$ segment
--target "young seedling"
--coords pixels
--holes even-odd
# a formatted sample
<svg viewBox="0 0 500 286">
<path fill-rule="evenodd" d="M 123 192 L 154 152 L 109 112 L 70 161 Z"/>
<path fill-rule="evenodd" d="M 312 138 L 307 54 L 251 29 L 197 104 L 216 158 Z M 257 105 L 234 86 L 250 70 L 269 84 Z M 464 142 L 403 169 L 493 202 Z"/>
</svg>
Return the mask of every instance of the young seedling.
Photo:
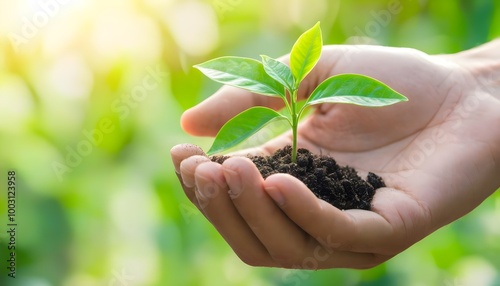
<svg viewBox="0 0 500 286">
<path fill-rule="evenodd" d="M 330 77 L 318 85 L 301 107 L 297 101 L 297 94 L 300 84 L 315 66 L 320 58 L 323 44 L 321 28 L 319 22 L 299 37 L 292 49 L 290 55 L 290 66 L 270 57 L 263 55 L 260 61 L 248 58 L 236 57 L 220 57 L 195 66 L 199 70 L 211 79 L 220 83 L 236 87 L 267 96 L 279 97 L 283 100 L 286 111 L 285 115 L 266 107 L 252 107 L 240 113 L 227 122 L 220 130 L 207 154 L 211 155 L 224 151 L 237 145 L 257 132 L 269 123 L 279 120 L 286 120 L 292 128 L 292 161 L 296 163 L 297 151 L 297 131 L 299 120 L 306 107 L 322 103 L 344 103 L 370 107 L 377 107 L 391 105 L 408 99 L 381 82 L 370 77 L 358 74 L 341 74 Z"/>
</svg>

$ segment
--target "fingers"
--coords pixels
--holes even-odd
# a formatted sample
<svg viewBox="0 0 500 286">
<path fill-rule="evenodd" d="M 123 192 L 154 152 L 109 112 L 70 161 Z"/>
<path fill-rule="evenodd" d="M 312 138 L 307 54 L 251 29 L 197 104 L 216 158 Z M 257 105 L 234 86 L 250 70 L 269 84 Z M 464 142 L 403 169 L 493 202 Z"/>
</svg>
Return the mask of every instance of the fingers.
<svg viewBox="0 0 500 286">
<path fill-rule="evenodd" d="M 272 259 L 271 265 L 289 268 L 321 269 L 345 267 L 354 268 L 367 268 L 372 267 L 388 259 L 391 256 L 345 251 L 325 247 L 307 233 L 295 222 L 289 219 L 267 194 L 263 187 L 265 182 L 262 178 L 256 167 L 248 158 L 235 157 L 224 161 L 222 168 L 228 188 L 229 199 L 248 228 L 266 249 L 268 255 L 258 255 L 252 265 L 266 266 L 269 262 L 268 258 Z M 233 242 L 232 247 L 238 253 L 250 253 L 258 249 L 242 243 L 237 246 Z M 241 224 L 237 223 L 233 225 L 228 224 L 226 233 L 232 236 L 235 232 L 231 230 Z M 212 170 L 216 167 L 210 166 L 206 163 L 198 167 L 197 174 L 205 167 Z M 220 221 L 228 219 L 234 215 L 229 212 L 226 216 L 220 215 Z M 301 206 L 301 213 L 308 213 L 309 209 L 305 206 Z M 221 211 L 219 206 L 214 206 L 214 212 Z M 317 220 L 322 219 L 318 216 Z"/>
<path fill-rule="evenodd" d="M 287 216 L 306 232 L 314 238 L 326 248 L 336 250 L 371 253 L 373 252 L 380 253 L 381 245 L 386 246 L 391 243 L 396 238 L 394 228 L 385 218 L 374 212 L 359 210 L 352 210 L 342 211 L 332 206 L 326 202 L 317 198 L 302 182 L 291 176 L 282 174 L 277 174 L 267 178 L 264 183 L 264 187 L 269 196 L 273 198 Z M 393 254 L 392 251 L 388 251 L 387 255 Z"/>
<path fill-rule="evenodd" d="M 199 147 L 195 145 L 191 144 L 180 144 L 173 147 L 170 152 L 175 169 L 176 173 L 180 174 L 180 165 L 183 160 L 192 156 L 197 155 L 201 155 L 206 156 L 203 150 Z"/>
<path fill-rule="evenodd" d="M 309 249 L 311 242 L 308 235 L 299 228 L 291 221 L 284 214 L 268 196 L 264 191 L 262 187 L 264 181 L 256 167 L 249 159 L 233 157 L 224 162 L 223 167 L 224 175 L 230 190 L 229 195 L 234 205 L 248 226 L 264 245 L 273 259 L 280 265 L 284 267 L 289 267 L 300 258 L 304 256 L 304 251 Z"/>
<path fill-rule="evenodd" d="M 210 162 L 210 160 L 207 156 L 194 155 L 182 161 L 180 165 L 180 180 L 182 184 L 185 193 L 189 200 L 199 208 L 200 208 L 195 192 L 195 171 L 200 164 L 204 162 Z"/>
<path fill-rule="evenodd" d="M 171 150 L 171 155 L 175 170 L 177 176 L 186 195 L 192 203 L 197 206 L 197 202 L 196 197 L 194 193 L 194 171 L 197 165 L 202 162 L 209 161 L 202 149 L 195 145 L 189 144 L 182 144 L 174 146 Z M 180 167 L 184 161 L 184 167 L 182 168 Z M 190 157 L 190 160 L 185 160 Z"/>
<path fill-rule="evenodd" d="M 195 177 L 197 189 L 196 194 L 200 208 L 206 216 L 239 257 L 241 260 L 250 265 L 258 266 L 278 266 L 271 258 L 267 250 L 255 235 L 238 212 L 232 202 L 228 194 L 229 190 L 220 164 L 210 162 L 201 164 L 197 167 Z"/>
<path fill-rule="evenodd" d="M 228 195 L 228 188 L 223 174 L 221 165 L 210 161 L 210 160 L 198 146 L 188 144 L 176 145 L 171 151 L 172 158 L 176 171 L 184 191 L 189 200 L 200 210 L 221 234 L 239 257 L 246 263 L 250 265 L 269 266 L 278 266 L 270 257 L 266 249 L 250 229 L 235 208 Z"/>
<path fill-rule="evenodd" d="M 388 259 L 391 256 L 347 251 L 335 245 L 335 234 L 320 232 L 325 224 L 324 219 L 321 215 L 314 219 L 324 222 L 318 224 L 314 220 L 310 222 L 313 226 L 303 226 L 301 220 L 294 218 L 293 213 L 286 209 L 296 203 L 286 200 L 281 209 L 272 199 L 268 193 L 276 197 L 272 186 L 265 191 L 264 187 L 270 180 L 264 181 L 253 163 L 248 158 L 234 157 L 226 160 L 222 166 L 209 160 L 205 155 L 195 155 L 181 161 L 179 165 L 180 178 L 187 196 L 205 215 L 242 260 L 249 265 L 275 267 L 318 269 L 343 267 L 356 268 L 365 268 L 372 267 Z M 298 211 L 307 217 L 310 212 L 318 212 L 314 205 L 320 200 L 298 197 L 305 200 Z M 187 151 L 182 147 L 183 153 L 173 148 L 173 161 L 179 160 L 182 156 L 199 152 L 197 148 Z M 288 187 L 297 188 L 293 185 L 286 186 L 286 182 L 280 187 Z"/>
</svg>

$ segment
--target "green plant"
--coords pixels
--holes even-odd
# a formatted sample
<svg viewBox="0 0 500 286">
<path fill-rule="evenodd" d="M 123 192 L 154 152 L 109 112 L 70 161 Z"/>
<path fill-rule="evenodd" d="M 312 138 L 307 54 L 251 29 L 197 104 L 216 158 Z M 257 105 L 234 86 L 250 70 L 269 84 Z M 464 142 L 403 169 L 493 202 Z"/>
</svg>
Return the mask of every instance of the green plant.
<svg viewBox="0 0 500 286">
<path fill-rule="evenodd" d="M 254 134 L 269 123 L 278 120 L 287 120 L 291 127 L 293 135 L 292 146 L 292 161 L 296 163 L 297 149 L 297 129 L 300 118 L 305 108 L 312 105 L 323 103 L 345 103 L 371 107 L 385 106 L 409 100 L 404 96 L 393 90 L 381 82 L 370 77 L 358 74 L 341 74 L 333 76 L 320 83 L 301 106 L 297 101 L 297 94 L 300 84 L 317 63 L 320 57 L 323 43 L 321 30 L 319 22 L 314 26 L 302 34 L 295 43 L 290 54 L 290 67 L 275 59 L 263 55 L 261 61 L 248 58 L 236 57 L 220 57 L 195 66 L 199 70 L 211 79 L 220 83 L 241 88 L 261 95 L 280 97 L 286 106 L 284 114 L 265 107 L 252 107 L 240 113 L 227 122 L 219 131 L 212 146 L 206 154 L 211 155 L 226 150 L 235 146 Z"/>
</svg>

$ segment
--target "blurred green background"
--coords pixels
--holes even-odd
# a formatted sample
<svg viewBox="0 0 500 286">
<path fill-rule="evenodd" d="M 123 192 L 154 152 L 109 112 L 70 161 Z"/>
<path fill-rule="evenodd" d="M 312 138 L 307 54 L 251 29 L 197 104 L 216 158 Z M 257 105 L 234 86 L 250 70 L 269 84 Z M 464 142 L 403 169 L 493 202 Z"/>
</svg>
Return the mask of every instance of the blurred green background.
<svg viewBox="0 0 500 286">
<path fill-rule="evenodd" d="M 253 285 L 500 285 L 500 193 L 496 193 L 469 215 L 435 233 L 383 265 L 366 271 L 344 270 L 304 271 L 252 268 L 241 263 L 213 228 L 185 197 L 175 176 L 169 155 L 170 148 L 177 143 L 190 142 L 208 148 L 211 139 L 190 137 L 180 129 L 179 119 L 182 112 L 213 93 L 219 86 L 203 77 L 192 65 L 217 56 L 230 55 L 257 57 L 261 54 L 277 56 L 287 53 L 297 37 L 317 21 L 321 20 L 325 44 L 366 43 L 417 48 L 429 53 L 452 53 L 475 46 L 500 36 L 500 3 L 494 0 L 432 1 L 357 0 L 353 1 L 299 0 L 143 0 L 86 1 L 82 0 L 0 0 L 0 227 L 0 285 L 111 285 L 115 286 L 136 285 Z M 8 279 L 6 275 L 6 175 L 9 168 L 17 171 L 17 279 Z M 390 5 L 398 5 L 400 12 L 381 17 Z"/>
</svg>

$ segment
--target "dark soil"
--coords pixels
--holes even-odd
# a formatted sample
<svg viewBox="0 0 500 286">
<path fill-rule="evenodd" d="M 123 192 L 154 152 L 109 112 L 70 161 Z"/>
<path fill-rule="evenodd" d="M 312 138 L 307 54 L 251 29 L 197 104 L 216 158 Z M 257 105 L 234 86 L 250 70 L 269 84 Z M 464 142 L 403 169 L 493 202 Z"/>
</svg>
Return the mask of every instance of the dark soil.
<svg viewBox="0 0 500 286">
<path fill-rule="evenodd" d="M 386 187 L 382 178 L 373 173 L 369 172 L 366 180 L 362 179 L 352 167 L 347 166 L 343 167 L 338 165 L 334 159 L 330 157 L 322 155 L 316 155 L 305 149 L 298 149 L 297 163 L 291 163 L 291 147 L 289 146 L 277 151 L 271 156 L 248 156 L 256 165 L 264 178 L 277 173 L 287 173 L 294 176 L 302 181 L 317 197 L 326 201 L 340 209 L 360 209 L 369 210 L 371 206 L 371 202 L 377 188 Z M 220 163 L 224 162 L 229 157 L 225 156 L 213 156 L 211 160 Z"/>
</svg>

